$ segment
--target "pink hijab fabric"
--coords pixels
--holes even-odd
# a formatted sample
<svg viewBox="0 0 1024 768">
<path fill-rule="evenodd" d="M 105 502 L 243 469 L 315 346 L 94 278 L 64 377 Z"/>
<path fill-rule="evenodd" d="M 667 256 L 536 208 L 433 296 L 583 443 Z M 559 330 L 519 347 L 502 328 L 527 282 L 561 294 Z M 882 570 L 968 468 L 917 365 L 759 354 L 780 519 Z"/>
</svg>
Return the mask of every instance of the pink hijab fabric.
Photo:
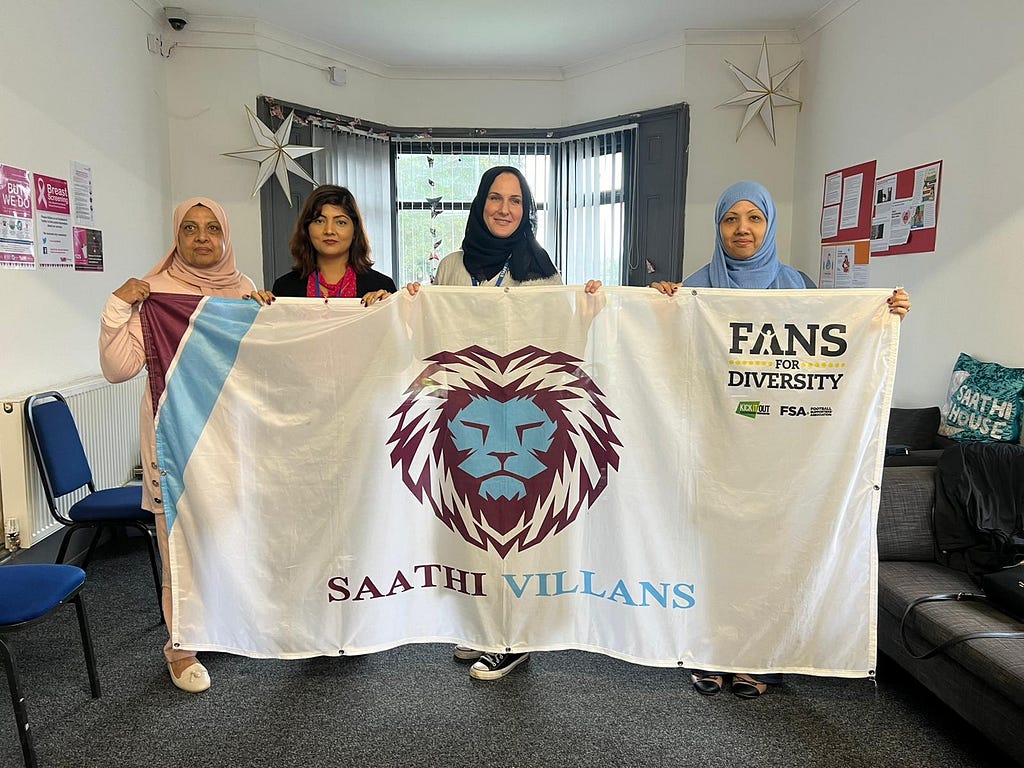
<svg viewBox="0 0 1024 768">
<path fill-rule="evenodd" d="M 230 237 L 230 225 L 224 209 L 216 202 L 208 198 L 196 197 L 180 203 L 175 209 L 173 222 L 174 242 L 166 256 L 143 277 L 145 281 L 163 272 L 178 281 L 194 288 L 202 295 L 237 298 L 252 290 L 252 282 L 236 268 L 234 252 Z M 224 253 L 222 259 L 211 267 L 202 269 L 193 267 L 180 257 L 177 250 L 177 234 L 183 220 L 190 209 L 198 204 L 210 209 L 222 227 L 223 233 Z"/>
</svg>

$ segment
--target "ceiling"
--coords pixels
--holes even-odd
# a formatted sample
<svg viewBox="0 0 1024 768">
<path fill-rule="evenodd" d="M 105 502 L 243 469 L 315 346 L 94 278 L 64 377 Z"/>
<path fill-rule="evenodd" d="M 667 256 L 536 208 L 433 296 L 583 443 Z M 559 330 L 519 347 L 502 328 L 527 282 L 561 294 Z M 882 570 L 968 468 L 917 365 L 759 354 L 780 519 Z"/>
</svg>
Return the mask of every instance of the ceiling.
<svg viewBox="0 0 1024 768">
<path fill-rule="evenodd" d="M 682 35 L 686 30 L 744 31 L 795 31 L 821 12 L 828 14 L 849 6 L 851 0 L 519 0 L 513 3 L 490 0 L 228 0 L 180 0 L 197 27 L 208 20 L 197 17 L 225 17 L 229 19 L 252 19 L 348 52 L 386 67 L 432 68 L 447 67 L 570 67 L 614 55 L 623 50 Z"/>
</svg>

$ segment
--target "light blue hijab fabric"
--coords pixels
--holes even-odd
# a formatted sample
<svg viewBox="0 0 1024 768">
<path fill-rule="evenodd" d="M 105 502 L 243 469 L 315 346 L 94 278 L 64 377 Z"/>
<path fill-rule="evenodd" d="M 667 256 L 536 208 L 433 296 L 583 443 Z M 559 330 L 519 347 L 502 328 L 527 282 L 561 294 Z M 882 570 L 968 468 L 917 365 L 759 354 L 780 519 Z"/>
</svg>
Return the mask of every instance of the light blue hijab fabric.
<svg viewBox="0 0 1024 768">
<path fill-rule="evenodd" d="M 753 289 L 806 288 L 805 280 L 799 271 L 780 263 L 777 256 L 776 235 L 776 207 L 767 189 L 757 182 L 742 181 L 729 186 L 721 195 L 716 207 L 715 220 L 715 252 L 710 263 L 684 280 L 684 285 L 690 287 L 739 288 Z M 768 226 L 761 247 L 750 259 L 737 259 L 730 256 L 724 250 L 719 225 L 723 217 L 741 199 L 755 204 L 765 214 Z"/>
</svg>

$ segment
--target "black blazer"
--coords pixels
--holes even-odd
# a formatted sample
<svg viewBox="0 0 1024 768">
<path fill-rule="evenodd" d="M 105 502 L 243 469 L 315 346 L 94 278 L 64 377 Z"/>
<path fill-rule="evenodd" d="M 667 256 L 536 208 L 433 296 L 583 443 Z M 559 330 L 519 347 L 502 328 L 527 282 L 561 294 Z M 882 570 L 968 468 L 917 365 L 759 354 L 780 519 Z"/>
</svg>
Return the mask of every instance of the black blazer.
<svg viewBox="0 0 1024 768">
<path fill-rule="evenodd" d="M 375 270 L 371 269 L 364 274 L 357 273 L 356 297 L 360 298 L 368 293 L 380 290 L 386 290 L 391 293 L 395 293 L 397 289 L 393 279 Z M 306 297 L 307 278 L 302 278 L 297 269 L 276 278 L 272 290 L 275 296 L 288 297 Z"/>
</svg>

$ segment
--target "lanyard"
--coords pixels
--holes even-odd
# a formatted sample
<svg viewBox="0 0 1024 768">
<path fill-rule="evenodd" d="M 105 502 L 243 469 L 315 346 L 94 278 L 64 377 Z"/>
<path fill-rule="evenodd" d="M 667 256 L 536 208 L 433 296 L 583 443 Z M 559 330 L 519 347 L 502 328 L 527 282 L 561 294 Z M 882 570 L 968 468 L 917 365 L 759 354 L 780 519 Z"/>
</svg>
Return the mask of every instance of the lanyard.
<svg viewBox="0 0 1024 768">
<path fill-rule="evenodd" d="M 498 274 L 495 284 L 495 287 L 501 287 L 504 278 L 508 272 L 511 254 L 507 258 L 501 270 Z M 472 282 L 473 286 L 478 286 L 479 282 L 475 276 L 472 276 Z"/>
<path fill-rule="evenodd" d="M 311 279 L 315 282 L 316 298 L 340 298 L 344 297 L 346 285 L 346 278 L 349 278 L 349 271 L 350 267 L 347 267 L 340 282 L 335 285 L 327 284 L 327 296 L 324 297 L 321 287 L 321 274 L 318 269 L 311 275 Z M 351 296 L 355 296 L 354 290 Z M 307 287 L 307 295 L 309 289 Z"/>
</svg>

